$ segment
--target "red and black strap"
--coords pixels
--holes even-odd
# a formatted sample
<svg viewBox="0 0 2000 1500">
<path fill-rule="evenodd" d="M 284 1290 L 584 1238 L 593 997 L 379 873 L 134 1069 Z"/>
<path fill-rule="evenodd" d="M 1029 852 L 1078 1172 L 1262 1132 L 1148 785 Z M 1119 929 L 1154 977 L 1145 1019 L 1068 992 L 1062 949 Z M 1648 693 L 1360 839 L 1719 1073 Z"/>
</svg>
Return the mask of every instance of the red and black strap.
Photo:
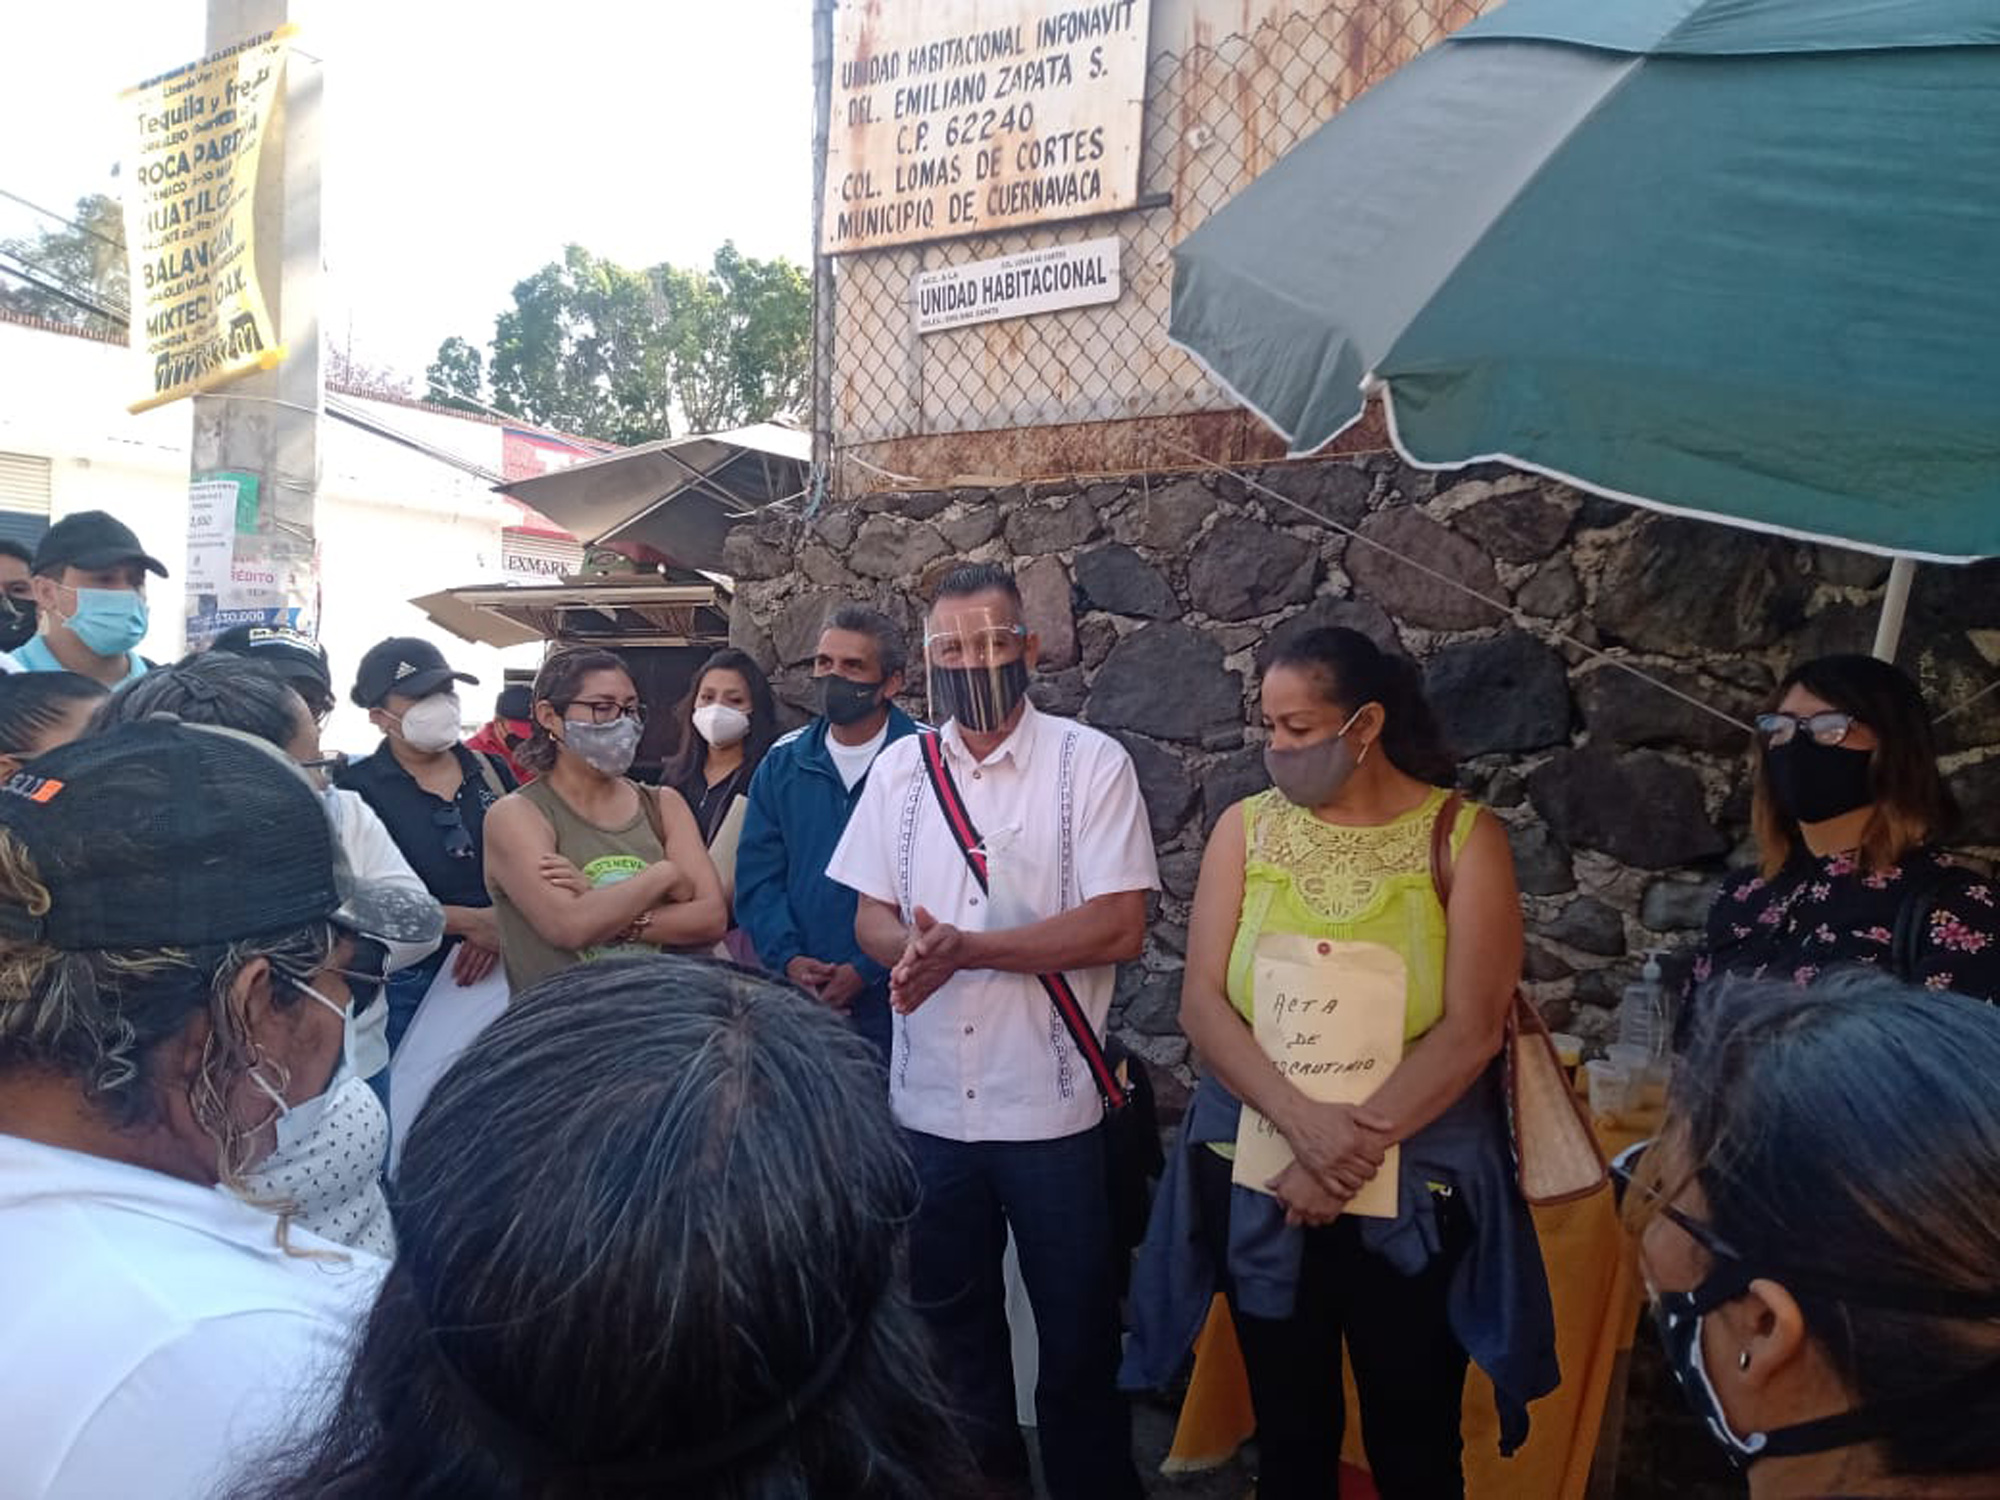
<svg viewBox="0 0 2000 1500">
<path fill-rule="evenodd" d="M 1067 976 L 1059 971 L 1035 975 L 1089 1069 L 1108 1111 L 1123 1109 L 1128 1099 Z M 929 780 L 951 833 L 982 892 L 988 891 L 988 873 L 980 836 L 961 797 L 944 756 L 941 734 L 925 733 L 920 736 L 922 753 Z"/>
</svg>

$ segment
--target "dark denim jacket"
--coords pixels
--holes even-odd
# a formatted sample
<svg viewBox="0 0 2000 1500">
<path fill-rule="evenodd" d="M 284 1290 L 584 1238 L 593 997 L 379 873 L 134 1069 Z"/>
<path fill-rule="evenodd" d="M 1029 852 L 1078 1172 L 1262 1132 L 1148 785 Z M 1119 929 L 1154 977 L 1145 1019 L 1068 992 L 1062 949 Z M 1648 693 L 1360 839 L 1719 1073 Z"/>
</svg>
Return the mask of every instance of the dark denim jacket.
<svg viewBox="0 0 2000 1500">
<path fill-rule="evenodd" d="M 1429 1181 L 1450 1184 L 1469 1217 L 1475 1235 L 1448 1286 L 1448 1314 L 1453 1332 L 1495 1388 L 1502 1454 L 1512 1454 L 1529 1432 L 1527 1405 L 1559 1384 L 1552 1303 L 1532 1219 L 1518 1191 L 1506 1139 L 1498 1063 L 1439 1118 L 1401 1144 L 1401 1216 L 1365 1221 L 1361 1242 L 1408 1275 L 1419 1271 L 1441 1247 Z M 1200 1082 L 1159 1189 L 1131 1285 L 1131 1331 L 1119 1379 L 1125 1389 L 1161 1389 L 1177 1377 L 1222 1282 L 1200 1232 L 1190 1153 L 1236 1137 L 1241 1105 L 1218 1081 L 1205 1075 Z M 1282 1209 L 1271 1196 L 1238 1186 L 1232 1190 L 1228 1254 L 1238 1304 L 1253 1317 L 1285 1318 L 1293 1311 L 1306 1231 L 1285 1225 Z"/>
</svg>

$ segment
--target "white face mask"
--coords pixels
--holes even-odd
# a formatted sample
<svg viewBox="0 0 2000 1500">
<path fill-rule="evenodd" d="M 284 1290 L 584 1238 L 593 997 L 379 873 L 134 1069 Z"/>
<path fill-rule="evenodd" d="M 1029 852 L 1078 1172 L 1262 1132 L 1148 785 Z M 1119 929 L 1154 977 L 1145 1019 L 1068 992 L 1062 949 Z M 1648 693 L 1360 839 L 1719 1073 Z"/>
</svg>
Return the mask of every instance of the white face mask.
<svg viewBox="0 0 2000 1500">
<path fill-rule="evenodd" d="M 413 749 L 426 753 L 438 753 L 453 747 L 459 740 L 461 720 L 460 701 L 455 693 L 441 693 L 421 700 L 402 715 L 398 725 L 401 736 Z"/>
<path fill-rule="evenodd" d="M 733 706 L 718 702 L 712 702 L 696 708 L 691 718 L 695 729 L 711 746 L 730 746 L 747 737 L 750 726 L 749 716 Z"/>
<path fill-rule="evenodd" d="M 257 1070 L 248 1075 L 252 1084 L 268 1096 L 277 1106 L 276 1126 L 277 1142 L 272 1159 L 295 1155 L 315 1131 L 328 1102 L 353 1072 L 354 1019 L 351 1007 L 340 1005 L 311 986 L 297 980 L 289 980 L 311 1000 L 329 1009 L 341 1018 L 343 1030 L 341 1056 L 325 1088 L 309 1099 L 293 1104 Z"/>
</svg>

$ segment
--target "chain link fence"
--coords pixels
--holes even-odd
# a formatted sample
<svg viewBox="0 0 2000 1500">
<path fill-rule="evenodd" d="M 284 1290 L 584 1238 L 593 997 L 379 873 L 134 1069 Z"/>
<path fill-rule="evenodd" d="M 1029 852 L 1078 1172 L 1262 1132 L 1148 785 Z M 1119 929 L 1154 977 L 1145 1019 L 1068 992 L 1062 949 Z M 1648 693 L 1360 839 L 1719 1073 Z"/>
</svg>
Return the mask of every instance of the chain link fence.
<svg viewBox="0 0 2000 1500">
<path fill-rule="evenodd" d="M 834 261 L 832 424 L 838 486 L 845 491 L 880 487 L 868 454 L 905 439 L 1209 412 L 1235 404 L 1192 360 L 1166 342 L 1174 244 L 1352 98 L 1481 11 L 1491 0 L 1351 0 L 1311 14 L 1294 13 L 1177 54 L 1156 53 L 1148 67 L 1140 208 L 1113 216 L 843 256 Z M 1113 231 L 1122 238 L 1123 296 L 1114 303 L 917 335 L 909 303 L 913 279 L 925 271 L 1101 237 Z M 965 461 L 973 447 L 953 444 L 957 472 L 977 471 Z"/>
</svg>

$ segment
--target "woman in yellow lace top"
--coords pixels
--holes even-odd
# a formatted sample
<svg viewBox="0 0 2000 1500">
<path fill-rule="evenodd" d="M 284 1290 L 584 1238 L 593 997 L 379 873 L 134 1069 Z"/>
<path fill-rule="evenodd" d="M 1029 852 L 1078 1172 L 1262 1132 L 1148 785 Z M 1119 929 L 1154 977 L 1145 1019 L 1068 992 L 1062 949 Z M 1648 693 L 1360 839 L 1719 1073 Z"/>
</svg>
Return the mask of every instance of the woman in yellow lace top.
<svg viewBox="0 0 2000 1500">
<path fill-rule="evenodd" d="M 1229 1133 L 1189 1131 L 1208 1148 L 1189 1147 L 1198 1233 L 1230 1296 L 1259 1425 L 1259 1500 L 1334 1496 L 1343 1425 L 1340 1349 L 1345 1342 L 1355 1373 L 1369 1465 L 1384 1500 L 1461 1494 L 1460 1417 L 1468 1349 L 1484 1368 L 1503 1367 L 1546 1319 L 1547 1297 L 1530 1227 L 1506 1166 L 1505 1125 L 1494 1066 L 1522 957 L 1522 918 L 1507 840 L 1493 816 L 1462 803 L 1451 823 L 1450 911 L 1439 906 L 1429 852 L 1453 770 L 1411 666 L 1351 630 L 1314 630 L 1275 655 L 1260 686 L 1273 789 L 1234 805 L 1219 820 L 1205 851 L 1190 929 L 1181 1019 L 1210 1076 L 1203 1083 L 1262 1113 L 1284 1135 L 1296 1159 L 1262 1194 L 1230 1186 Z M 1383 945 L 1400 956 L 1407 976 L 1403 1059 L 1361 1106 L 1314 1102 L 1278 1071 L 1253 1034 L 1253 971 L 1259 940 L 1274 933 Z M 1402 1144 L 1398 1220 L 1342 1217 L 1348 1199 L 1377 1173 L 1392 1142 Z M 1250 1221 L 1268 1214 L 1278 1270 L 1259 1260 Z M 1268 1289 L 1291 1279 L 1290 1315 L 1276 1316 Z M 1534 1367 L 1513 1387 L 1553 1384 L 1553 1366 Z"/>
</svg>

